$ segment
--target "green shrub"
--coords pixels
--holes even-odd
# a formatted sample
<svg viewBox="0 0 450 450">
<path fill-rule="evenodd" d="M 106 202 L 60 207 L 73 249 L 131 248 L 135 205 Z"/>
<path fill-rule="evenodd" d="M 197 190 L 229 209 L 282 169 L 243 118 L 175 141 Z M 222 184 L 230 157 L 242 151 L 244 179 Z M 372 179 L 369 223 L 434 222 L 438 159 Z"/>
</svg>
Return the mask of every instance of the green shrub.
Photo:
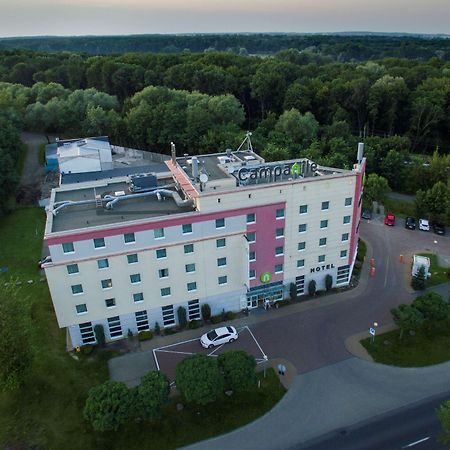
<svg viewBox="0 0 450 450">
<path fill-rule="evenodd" d="M 150 340 L 153 338 L 153 332 L 150 330 L 146 330 L 148 331 L 142 331 L 138 333 L 138 337 L 139 341 L 143 341 Z"/>
<path fill-rule="evenodd" d="M 80 347 L 80 353 L 84 355 L 90 355 L 94 350 L 95 346 L 90 344 L 87 344 Z"/>
<path fill-rule="evenodd" d="M 227 311 L 225 314 L 225 320 L 233 320 L 235 318 L 236 314 L 232 311 Z"/>
<path fill-rule="evenodd" d="M 281 300 L 276 302 L 275 305 L 277 305 L 277 307 L 281 307 L 289 305 L 291 302 L 287 299 L 283 300 Z"/>
<path fill-rule="evenodd" d="M 295 301 L 298 300 L 297 287 L 295 283 L 290 283 L 289 289 L 291 300 Z"/>
<path fill-rule="evenodd" d="M 160 335 L 161 331 L 161 330 L 160 326 L 158 322 L 155 322 L 154 331 L 156 335 Z"/>
<path fill-rule="evenodd" d="M 333 281 L 333 277 L 329 274 L 327 274 L 325 278 L 325 282 L 326 290 L 329 291 L 332 287 Z"/>
<path fill-rule="evenodd" d="M 177 310 L 177 313 L 179 325 L 181 329 L 185 328 L 187 324 L 187 317 L 186 308 L 182 307 L 184 306 L 179 306 Z"/>
<path fill-rule="evenodd" d="M 191 320 L 188 325 L 189 328 L 192 329 L 196 329 L 200 327 L 201 325 L 201 321 L 199 320 Z"/>
<path fill-rule="evenodd" d="M 308 292 L 310 296 L 314 296 L 316 292 L 316 284 L 315 280 L 311 280 L 308 285 Z"/>
<path fill-rule="evenodd" d="M 212 324 L 216 324 L 221 322 L 223 321 L 222 316 L 222 314 L 218 314 L 220 315 L 211 316 L 210 319 L 210 320 Z"/>
<path fill-rule="evenodd" d="M 98 324 L 94 326 L 94 331 L 97 342 L 99 346 L 103 347 L 105 344 L 105 338 L 104 329 L 103 325 L 99 324 Z"/>
<path fill-rule="evenodd" d="M 172 327 L 168 328 L 164 328 L 164 334 L 167 335 L 172 335 L 174 334 L 179 330 L 175 327 Z"/>
<path fill-rule="evenodd" d="M 256 362 L 254 357 L 241 350 L 232 350 L 219 355 L 218 360 L 218 365 L 221 372 L 223 374 L 226 387 L 236 391 L 251 391 L 257 386 L 256 367 Z"/>
<path fill-rule="evenodd" d="M 366 255 L 367 251 L 367 247 L 365 242 L 361 239 L 360 240 L 359 238 L 358 243 L 357 258 L 356 256 L 357 261 L 363 261 Z"/>
<path fill-rule="evenodd" d="M 211 309 L 209 305 L 209 304 L 204 303 L 201 307 L 201 311 L 202 317 L 204 321 L 208 321 L 211 317 Z"/>
</svg>

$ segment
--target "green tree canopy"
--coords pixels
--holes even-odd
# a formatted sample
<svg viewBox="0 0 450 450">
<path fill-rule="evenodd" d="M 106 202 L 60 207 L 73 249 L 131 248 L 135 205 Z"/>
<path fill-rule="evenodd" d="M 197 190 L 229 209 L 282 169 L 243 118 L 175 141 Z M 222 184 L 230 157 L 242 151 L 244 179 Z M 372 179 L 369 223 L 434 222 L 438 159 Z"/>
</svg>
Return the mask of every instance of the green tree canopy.
<svg viewBox="0 0 450 450">
<path fill-rule="evenodd" d="M 219 355 L 218 360 L 219 369 L 223 373 L 225 385 L 238 392 L 252 390 L 256 385 L 256 374 L 255 370 L 256 366 L 256 362 L 254 357 L 241 350 L 232 350 Z"/>
<path fill-rule="evenodd" d="M 155 420 L 161 417 L 163 408 L 168 404 L 170 389 L 169 381 L 165 375 L 159 371 L 151 371 L 143 376 L 139 385 L 135 389 L 135 411 L 136 416 L 145 419 Z"/>
<path fill-rule="evenodd" d="M 398 308 L 391 309 L 391 313 L 393 317 L 394 322 L 400 329 L 400 339 L 402 338 L 404 331 L 417 330 L 423 324 L 424 318 L 422 313 L 412 305 L 401 304 Z"/>
<path fill-rule="evenodd" d="M 383 202 L 386 198 L 387 194 L 390 192 L 390 188 L 386 179 L 383 177 L 373 173 L 366 177 L 364 185 L 364 191 L 363 196 L 364 198 L 371 206 L 374 201 Z"/>
</svg>

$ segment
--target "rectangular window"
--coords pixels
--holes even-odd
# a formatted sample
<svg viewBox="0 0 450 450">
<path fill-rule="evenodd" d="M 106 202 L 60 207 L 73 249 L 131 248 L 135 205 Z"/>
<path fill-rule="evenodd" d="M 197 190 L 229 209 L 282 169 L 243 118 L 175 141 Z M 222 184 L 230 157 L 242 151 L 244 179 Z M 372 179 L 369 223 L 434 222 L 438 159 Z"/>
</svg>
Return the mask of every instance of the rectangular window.
<svg viewBox="0 0 450 450">
<path fill-rule="evenodd" d="M 305 264 L 305 260 L 304 259 L 300 259 L 298 260 L 297 261 L 297 268 L 303 268 Z"/>
<path fill-rule="evenodd" d="M 226 240 L 225 238 L 221 238 L 216 240 L 216 246 L 217 248 L 221 248 L 226 246 Z"/>
<path fill-rule="evenodd" d="M 320 223 L 320 228 L 322 229 L 326 229 L 328 226 L 328 220 L 321 220 Z"/>
<path fill-rule="evenodd" d="M 105 246 L 105 242 L 104 238 L 96 238 L 94 239 L 93 240 L 94 248 L 104 248 Z"/>
<path fill-rule="evenodd" d="M 130 275 L 130 282 L 133 284 L 140 283 L 141 281 L 141 275 L 139 274 L 134 274 Z"/>
<path fill-rule="evenodd" d="M 351 206 L 352 204 L 352 197 L 347 197 L 349 198 L 345 198 L 345 206 Z"/>
<path fill-rule="evenodd" d="M 110 298 L 105 300 L 105 304 L 107 308 L 111 308 L 116 306 L 116 302 L 114 298 Z"/>
<path fill-rule="evenodd" d="M 81 294 L 83 293 L 83 289 L 81 284 L 76 284 L 78 285 L 72 285 L 71 288 L 72 294 L 75 295 Z"/>
<path fill-rule="evenodd" d="M 169 272 L 168 268 L 162 268 L 164 269 L 159 269 L 158 274 L 159 274 L 159 278 L 167 278 L 169 276 Z"/>
<path fill-rule="evenodd" d="M 249 279 L 255 279 L 256 277 L 256 270 L 254 269 L 250 269 L 249 272 Z"/>
<path fill-rule="evenodd" d="M 70 243 L 63 243 L 62 246 L 63 253 L 67 254 L 68 253 L 73 253 L 74 251 L 74 246 L 73 242 L 68 242 Z"/>
<path fill-rule="evenodd" d="M 298 250 L 300 251 L 304 251 L 306 248 L 306 243 L 304 240 L 303 242 L 299 242 L 298 245 Z"/>
<path fill-rule="evenodd" d="M 135 241 L 135 234 L 133 233 L 128 233 L 124 234 L 124 242 L 127 243 L 134 243 Z"/>
<path fill-rule="evenodd" d="M 329 201 L 324 201 L 326 202 L 322 202 L 321 209 L 322 211 L 330 209 L 329 208 Z"/>
<path fill-rule="evenodd" d="M 303 233 L 306 232 L 307 226 L 307 224 L 300 224 L 298 227 L 298 231 L 299 233 Z"/>
<path fill-rule="evenodd" d="M 218 278 L 218 283 L 219 285 L 223 285 L 227 284 L 227 276 L 221 276 L 219 277 Z"/>
<path fill-rule="evenodd" d="M 194 252 L 194 244 L 187 244 L 185 245 L 184 246 L 184 252 L 185 254 L 189 254 Z"/>
<path fill-rule="evenodd" d="M 77 315 L 78 314 L 82 314 L 87 313 L 88 309 L 86 304 L 80 304 L 75 306 Z"/>
<path fill-rule="evenodd" d="M 188 283 L 187 284 L 187 290 L 188 292 L 197 290 L 197 286 L 196 282 L 190 282 Z"/>
<path fill-rule="evenodd" d="M 112 280 L 110 279 L 103 279 L 105 280 L 101 280 L 101 285 L 102 289 L 107 289 L 112 288 Z"/>
<path fill-rule="evenodd" d="M 251 214 L 247 214 L 246 221 L 247 224 L 255 223 L 256 221 L 256 217 L 255 213 L 249 213 Z"/>
<path fill-rule="evenodd" d="M 346 233 L 342 234 L 342 242 L 344 242 L 349 240 L 349 233 Z"/>
<path fill-rule="evenodd" d="M 283 271 L 283 264 L 276 264 L 275 267 L 275 273 L 282 273 Z"/>
<path fill-rule="evenodd" d="M 154 238 L 157 239 L 161 239 L 165 237 L 164 228 L 153 229 L 154 233 Z"/>
<path fill-rule="evenodd" d="M 304 294 L 305 288 L 305 275 L 301 275 L 301 276 L 296 277 L 295 282 L 297 291 L 297 295 L 299 295 Z"/>
<path fill-rule="evenodd" d="M 319 246 L 326 246 L 327 242 L 327 238 L 325 236 L 324 238 L 320 238 L 319 241 Z"/>
<path fill-rule="evenodd" d="M 134 293 L 133 296 L 133 301 L 136 303 L 143 302 L 144 298 L 143 293 Z"/>
<path fill-rule="evenodd" d="M 256 252 L 254 251 L 250 251 L 249 254 L 249 261 L 256 261 Z"/>
<path fill-rule="evenodd" d="M 340 252 L 340 257 L 342 258 L 346 258 L 347 256 L 347 250 L 343 250 L 341 251 Z"/>
<path fill-rule="evenodd" d="M 175 324 L 174 311 L 173 305 L 168 305 L 163 307 L 162 306 L 162 311 L 163 325 L 166 326 L 174 325 Z"/>
<path fill-rule="evenodd" d="M 195 299 L 188 302 L 188 315 L 189 321 L 194 320 L 199 320 L 200 318 L 200 311 L 199 300 Z"/>
<path fill-rule="evenodd" d="M 131 255 L 127 255 L 127 260 L 128 264 L 134 264 L 138 262 L 138 255 L 136 254 L 129 254 Z"/>
<path fill-rule="evenodd" d="M 148 311 L 145 310 L 141 311 L 135 312 L 135 317 L 137 329 L 138 332 L 145 331 L 150 329 L 149 324 L 147 312 Z"/>
<path fill-rule="evenodd" d="M 171 291 L 170 287 L 165 287 L 167 288 L 161 288 L 160 292 L 161 296 L 162 297 L 166 297 L 171 295 Z"/>
<path fill-rule="evenodd" d="M 346 265 L 338 267 L 337 272 L 336 284 L 340 284 L 349 282 L 350 272 L 350 267 L 349 265 Z"/>
<path fill-rule="evenodd" d="M 196 268 L 195 263 L 185 264 L 185 269 L 186 273 L 191 273 L 195 272 Z"/>
<path fill-rule="evenodd" d="M 343 218 L 343 224 L 349 224 L 351 219 L 351 216 L 349 215 L 345 216 Z"/>
<path fill-rule="evenodd" d="M 83 345 L 84 344 L 88 344 L 97 342 L 96 341 L 95 336 L 91 322 L 89 322 L 85 323 L 79 324 L 79 329 Z"/>
<path fill-rule="evenodd" d="M 281 208 L 276 210 L 276 219 L 281 219 L 285 217 L 285 213 L 284 208 Z"/>
<path fill-rule="evenodd" d="M 308 205 L 304 204 L 306 205 L 300 205 L 299 210 L 299 214 L 306 214 L 308 210 Z"/>
<path fill-rule="evenodd" d="M 246 237 L 248 242 L 251 243 L 257 242 L 256 241 L 256 233 L 254 232 L 250 232 L 248 233 L 247 233 Z"/>
<path fill-rule="evenodd" d="M 107 258 L 103 258 L 105 259 L 101 259 L 97 260 L 97 263 L 98 269 L 104 269 L 109 268 L 109 262 Z"/>
<path fill-rule="evenodd" d="M 217 266 L 219 267 L 223 267 L 227 265 L 227 262 L 226 257 L 221 257 L 223 258 L 218 258 L 217 261 Z"/>
<path fill-rule="evenodd" d="M 225 226 L 225 219 L 223 218 L 219 219 L 216 219 L 215 221 L 215 225 L 216 229 L 224 228 Z"/>
<path fill-rule="evenodd" d="M 280 238 L 284 237 L 284 228 L 277 228 L 276 231 L 275 236 L 276 234 L 276 238 Z"/>
<path fill-rule="evenodd" d="M 325 262 L 325 255 L 319 255 L 318 260 L 319 263 L 324 262 Z"/>
<path fill-rule="evenodd" d="M 162 259 L 167 257 L 167 252 L 165 248 L 161 249 L 156 250 L 156 258 L 158 259 Z"/>
<path fill-rule="evenodd" d="M 116 317 L 107 318 L 110 337 L 113 338 L 122 337 L 122 332 L 120 320 L 119 316 L 114 316 Z"/>
<path fill-rule="evenodd" d="M 284 247 L 282 246 L 278 246 L 280 247 L 276 247 L 275 251 L 275 255 L 278 256 L 280 256 L 284 254 Z"/>
<path fill-rule="evenodd" d="M 183 224 L 182 227 L 182 232 L 183 234 L 187 234 L 192 233 L 192 224 Z"/>
<path fill-rule="evenodd" d="M 75 274 L 79 273 L 79 269 L 77 264 L 69 264 L 71 265 L 67 265 L 66 268 L 69 275 L 74 274 Z"/>
</svg>

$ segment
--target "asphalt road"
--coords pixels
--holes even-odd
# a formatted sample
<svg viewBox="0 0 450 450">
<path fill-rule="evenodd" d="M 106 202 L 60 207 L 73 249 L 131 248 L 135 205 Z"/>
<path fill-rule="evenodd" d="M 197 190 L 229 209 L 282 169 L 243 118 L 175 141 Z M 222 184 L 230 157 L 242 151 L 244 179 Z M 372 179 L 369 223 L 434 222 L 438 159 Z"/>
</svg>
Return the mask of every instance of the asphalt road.
<svg viewBox="0 0 450 450">
<path fill-rule="evenodd" d="M 290 450 L 328 450 L 337 448 L 341 450 L 377 450 L 382 449 L 389 450 L 400 449 L 423 450 L 442 450 L 449 448 L 437 440 L 441 430 L 440 425 L 436 415 L 436 411 L 440 404 L 450 398 L 450 391 L 445 394 L 432 398 L 375 418 L 361 425 L 340 430 L 328 434 L 312 442 L 291 447 Z"/>
</svg>

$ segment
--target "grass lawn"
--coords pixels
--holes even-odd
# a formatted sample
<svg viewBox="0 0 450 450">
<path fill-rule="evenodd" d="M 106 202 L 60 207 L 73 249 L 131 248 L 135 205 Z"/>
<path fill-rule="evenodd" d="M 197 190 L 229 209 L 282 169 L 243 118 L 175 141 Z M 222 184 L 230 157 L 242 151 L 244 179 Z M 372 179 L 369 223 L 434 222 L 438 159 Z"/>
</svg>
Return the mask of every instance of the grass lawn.
<svg viewBox="0 0 450 450">
<path fill-rule="evenodd" d="M 229 431 L 253 420 L 268 411 L 281 399 L 285 391 L 274 372 L 267 370 L 267 378 L 262 381 L 260 390 L 244 395 L 235 395 L 221 399 L 220 405 L 214 404 L 200 408 L 185 407 L 181 412 L 176 411 L 176 403 L 171 404 L 165 420 L 151 426 L 147 423 L 133 424 L 114 433 L 95 433 L 81 416 L 88 389 L 108 379 L 107 360 L 112 356 L 112 352 L 99 352 L 95 358 L 82 358 L 77 362 L 65 350 L 65 332 L 58 328 L 46 282 L 41 282 L 37 264 L 41 251 L 45 217 L 43 210 L 36 208 L 17 209 L 7 217 L 0 219 L 0 267 L 8 267 L 8 272 L 0 274 L 0 284 L 12 278 L 22 282 L 23 301 L 30 302 L 32 318 L 31 335 L 35 358 L 25 384 L 17 393 L 0 393 L 0 448 L 5 448 L 7 444 L 31 448 L 80 450 L 93 449 L 113 449 L 174 448 Z"/>
<path fill-rule="evenodd" d="M 388 198 L 384 201 L 385 211 L 386 214 L 390 213 L 403 218 L 410 216 L 415 217 L 415 204 L 412 202 L 408 202 L 398 199 Z"/>
<path fill-rule="evenodd" d="M 443 283 L 450 281 L 448 274 L 449 269 L 438 265 L 437 255 L 430 253 L 419 253 L 420 256 L 425 256 L 429 258 L 431 265 L 429 270 L 431 277 L 426 280 L 426 287 L 434 286 Z"/>
</svg>

